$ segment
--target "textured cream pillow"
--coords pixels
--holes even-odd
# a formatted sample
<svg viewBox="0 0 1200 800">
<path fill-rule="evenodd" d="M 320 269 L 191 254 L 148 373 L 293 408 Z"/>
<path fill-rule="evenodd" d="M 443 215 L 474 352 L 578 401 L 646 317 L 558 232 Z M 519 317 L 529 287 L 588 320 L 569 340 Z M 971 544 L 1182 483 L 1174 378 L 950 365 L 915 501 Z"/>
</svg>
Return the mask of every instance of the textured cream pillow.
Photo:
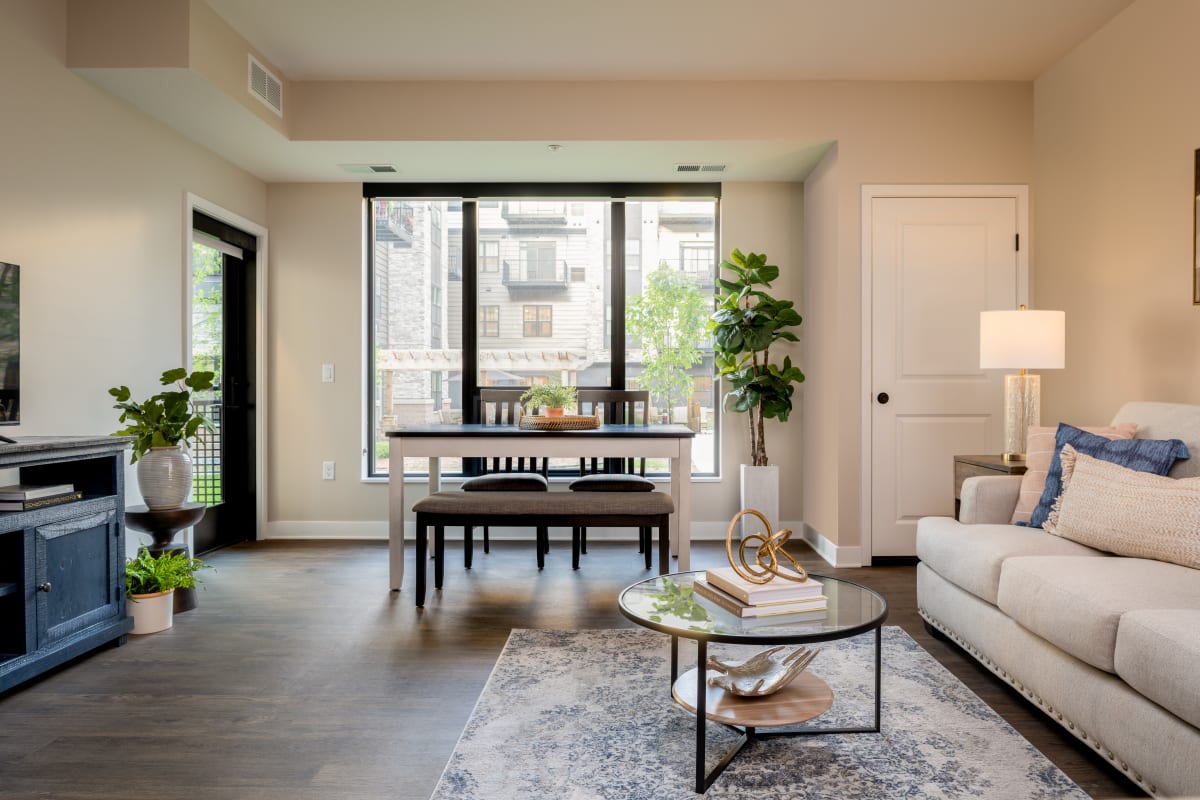
<svg viewBox="0 0 1200 800">
<path fill-rule="evenodd" d="M 1018 500 L 1010 522 L 1028 524 L 1043 492 L 1056 445 L 1056 436 L 1057 426 L 1051 427 L 1030 426 L 1027 433 L 1026 452 L 1026 471 L 1023 476 Z M 1080 429 L 1113 440 L 1134 438 L 1137 431 L 1137 425 L 1133 423 L 1126 423 L 1112 427 L 1085 427 Z"/>
<path fill-rule="evenodd" d="M 1200 569 L 1200 478 L 1175 479 L 1133 470 L 1077 452 L 1068 444 L 1061 450 L 1064 489 L 1044 527 L 1047 532 L 1101 550 L 1125 556 L 1158 560 Z"/>
</svg>

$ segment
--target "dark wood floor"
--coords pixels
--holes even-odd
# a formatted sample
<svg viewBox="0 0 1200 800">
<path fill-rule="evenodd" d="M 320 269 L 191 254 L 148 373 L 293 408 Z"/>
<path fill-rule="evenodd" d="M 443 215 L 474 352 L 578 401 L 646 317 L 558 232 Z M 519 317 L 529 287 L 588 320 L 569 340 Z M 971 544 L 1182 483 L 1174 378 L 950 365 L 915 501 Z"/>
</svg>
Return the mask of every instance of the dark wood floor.
<svg viewBox="0 0 1200 800">
<path fill-rule="evenodd" d="M 488 557 L 477 552 L 475 570 L 463 572 L 457 549 L 451 551 L 446 590 L 421 612 L 414 610 L 411 591 L 388 593 L 386 543 L 277 542 L 242 545 L 212 554 L 199 608 L 179 616 L 173 629 L 95 653 L 0 698 L 0 798 L 156 798 L 335 800 L 366 798 L 424 800 L 429 796 L 511 628 L 606 628 L 630 626 L 614 605 L 617 590 L 647 575 L 631 543 L 594 543 L 579 572 L 569 570 L 569 546 L 556 545 L 544 573 L 537 573 L 531 543 L 497 543 Z M 812 570 L 855 579 L 884 593 L 892 609 L 889 622 L 905 629 L 1088 792 L 1099 799 L 1144 796 L 957 649 L 927 636 L 915 611 L 915 569 L 911 566 L 832 571 L 809 551 L 803 561 Z M 699 543 L 694 549 L 694 567 L 718 566 L 725 560 L 720 543 Z"/>
</svg>

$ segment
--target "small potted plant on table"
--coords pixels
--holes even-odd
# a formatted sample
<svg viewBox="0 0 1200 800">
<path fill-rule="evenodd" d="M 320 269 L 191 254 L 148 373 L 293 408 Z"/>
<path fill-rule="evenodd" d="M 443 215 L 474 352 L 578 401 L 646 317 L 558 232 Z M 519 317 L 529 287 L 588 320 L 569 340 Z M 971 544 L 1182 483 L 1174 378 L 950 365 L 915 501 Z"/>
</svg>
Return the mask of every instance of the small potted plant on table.
<svg viewBox="0 0 1200 800">
<path fill-rule="evenodd" d="M 141 402 L 131 401 L 131 390 L 126 386 L 110 388 L 109 393 L 117 401 L 113 408 L 121 411 L 120 422 L 127 425 L 112 435 L 134 436 L 131 463 L 137 464 L 137 477 L 139 489 L 148 508 L 153 511 L 180 508 L 191 492 L 193 469 L 191 458 L 184 449 L 195 437 L 201 427 L 214 432 L 213 424 L 197 410 L 192 394 L 213 388 L 214 373 L 210 371 L 195 371 L 190 374 L 182 367 L 162 373 L 161 384 L 169 388 Z"/>
<path fill-rule="evenodd" d="M 169 550 L 158 557 L 152 556 L 146 546 L 141 546 L 136 557 L 126 560 L 126 575 L 127 615 L 134 619 L 133 634 L 154 633 L 171 627 L 173 623 L 173 594 L 177 588 L 195 588 L 199 582 L 195 575 L 199 569 L 212 568 L 198 559 L 190 557 L 183 550 Z"/>
<path fill-rule="evenodd" d="M 532 385 L 519 399 L 532 414 L 536 414 L 539 408 L 544 407 L 548 416 L 563 416 L 564 408 L 575 403 L 577 390 L 575 386 L 563 385 L 556 380 L 550 383 Z"/>
</svg>

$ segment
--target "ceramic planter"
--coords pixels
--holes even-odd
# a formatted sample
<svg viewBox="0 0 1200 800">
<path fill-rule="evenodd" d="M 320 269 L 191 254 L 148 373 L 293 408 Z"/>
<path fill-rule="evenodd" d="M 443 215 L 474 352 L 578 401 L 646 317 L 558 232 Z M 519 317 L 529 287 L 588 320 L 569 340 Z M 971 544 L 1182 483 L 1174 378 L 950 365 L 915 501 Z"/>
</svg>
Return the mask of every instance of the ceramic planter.
<svg viewBox="0 0 1200 800">
<path fill-rule="evenodd" d="M 769 521 L 772 532 L 779 530 L 779 468 L 775 466 L 754 466 L 742 464 L 740 476 L 740 493 L 742 509 L 756 509 Z M 741 520 L 743 538 L 752 533 L 764 532 L 761 520 L 751 515 L 748 515 Z"/>
<path fill-rule="evenodd" d="M 180 446 L 153 448 L 139 459 L 137 466 L 137 479 L 140 491 L 147 507 L 152 510 L 167 510 L 181 507 L 191 492 L 193 476 L 192 458 Z"/>
<path fill-rule="evenodd" d="M 144 595 L 131 595 L 126 599 L 127 616 L 134 618 L 133 634 L 148 634 L 158 632 L 171 627 L 173 623 L 174 590 Z"/>
</svg>

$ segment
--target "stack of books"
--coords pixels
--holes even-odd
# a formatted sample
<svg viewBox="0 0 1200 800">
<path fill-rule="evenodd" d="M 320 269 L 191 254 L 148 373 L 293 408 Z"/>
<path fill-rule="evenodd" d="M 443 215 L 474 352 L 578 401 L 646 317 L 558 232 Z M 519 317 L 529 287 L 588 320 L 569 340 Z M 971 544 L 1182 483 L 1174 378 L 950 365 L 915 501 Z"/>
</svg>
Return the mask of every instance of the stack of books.
<svg viewBox="0 0 1200 800">
<path fill-rule="evenodd" d="M 827 601 L 821 582 L 811 577 L 801 582 L 777 578 L 765 584 L 756 584 L 742 578 L 730 567 L 707 570 L 705 579 L 696 579 L 694 583 L 694 595 L 702 601 L 706 600 L 726 611 L 742 618 L 752 618 L 798 614 L 812 615 L 812 620 L 823 617 L 827 609 Z"/>
<path fill-rule="evenodd" d="M 75 490 L 73 484 L 41 485 L 32 485 L 19 484 L 0 487 L 0 511 L 26 511 L 78 500 L 82 498 L 82 492 Z"/>
</svg>

